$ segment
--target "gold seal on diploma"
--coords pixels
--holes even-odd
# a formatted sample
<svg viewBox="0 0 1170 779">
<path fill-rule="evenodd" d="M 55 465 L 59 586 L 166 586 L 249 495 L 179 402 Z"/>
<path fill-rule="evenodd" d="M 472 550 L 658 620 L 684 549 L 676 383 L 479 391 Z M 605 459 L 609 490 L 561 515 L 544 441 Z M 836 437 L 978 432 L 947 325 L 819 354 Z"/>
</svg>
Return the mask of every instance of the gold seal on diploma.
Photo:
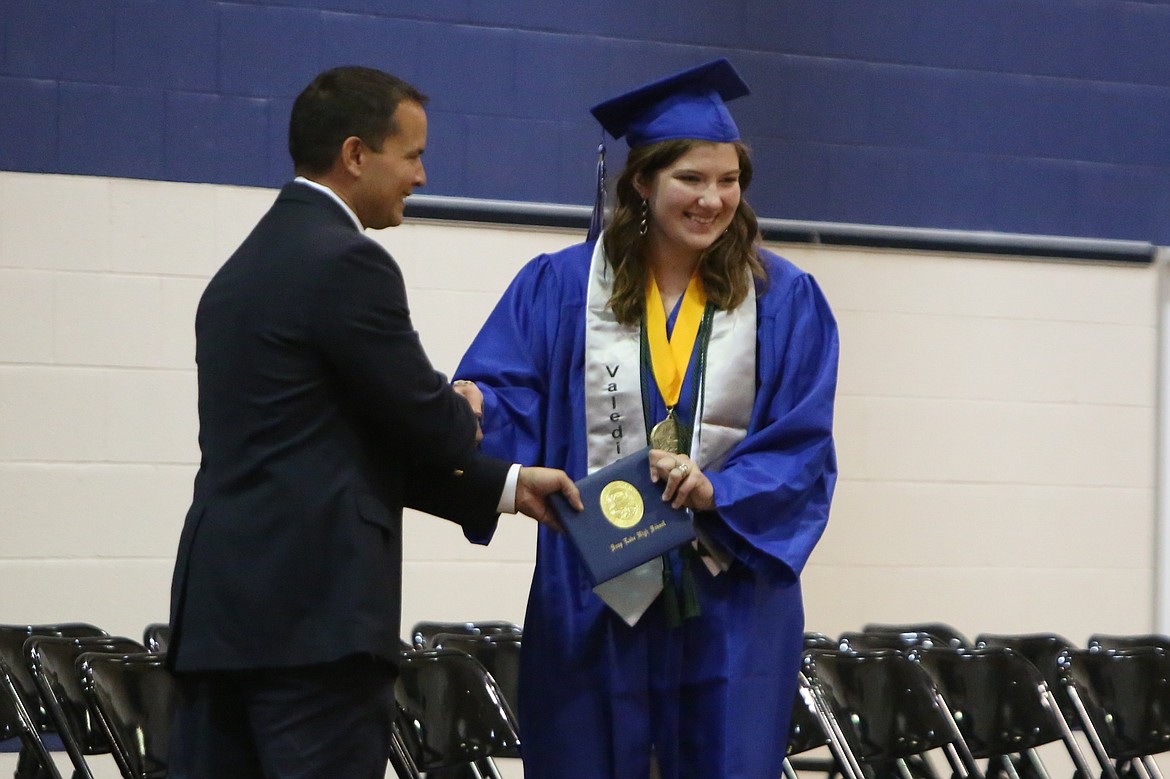
<svg viewBox="0 0 1170 779">
<path fill-rule="evenodd" d="M 602 490 L 599 497 L 600 506 L 603 514 L 610 523 L 616 527 L 624 529 L 633 527 L 639 523 L 644 513 L 644 506 L 642 497 L 636 487 L 625 481 L 616 480 L 607 484 Z"/>
</svg>

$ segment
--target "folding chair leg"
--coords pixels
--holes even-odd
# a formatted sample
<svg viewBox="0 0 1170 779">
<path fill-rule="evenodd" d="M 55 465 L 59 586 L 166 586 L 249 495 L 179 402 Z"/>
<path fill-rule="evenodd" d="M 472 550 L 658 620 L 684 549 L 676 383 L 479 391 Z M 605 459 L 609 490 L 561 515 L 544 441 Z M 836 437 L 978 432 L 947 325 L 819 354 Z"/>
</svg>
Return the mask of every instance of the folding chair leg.
<svg viewBox="0 0 1170 779">
<path fill-rule="evenodd" d="M 1058 722 L 1061 732 L 1061 738 L 1075 766 L 1074 777 L 1078 776 L 1082 779 L 1091 779 L 1094 775 L 1074 734 L 1066 719 L 1062 715 L 1054 718 Z M 1055 712 L 1060 712 L 1059 702 L 1045 683 L 1041 690 L 1048 707 Z"/>
<path fill-rule="evenodd" d="M 821 723 L 827 737 L 829 749 L 841 771 L 842 779 L 864 779 L 867 775 L 855 758 L 830 706 L 812 686 L 802 673 L 799 679 L 798 693 L 805 704 Z"/>
<path fill-rule="evenodd" d="M 421 779 L 421 774 L 402 736 L 397 723 L 392 730 L 391 754 L 389 756 L 389 762 L 398 779 Z"/>
<path fill-rule="evenodd" d="M 1092 722 L 1085 705 L 1075 687 L 1068 687 L 1067 691 L 1069 700 L 1073 703 L 1074 708 L 1081 723 L 1082 730 L 1089 742 L 1092 751 L 1100 766 L 1103 779 L 1120 779 L 1120 772 L 1113 764 L 1106 751 L 1099 735 L 1093 726 Z"/>
<path fill-rule="evenodd" d="M 47 755 L 42 759 L 34 750 L 22 744 L 17 761 L 17 766 L 14 773 L 14 779 L 61 779 L 60 775 L 56 768 L 55 764 L 44 765 L 44 760 L 52 760 Z"/>
<path fill-rule="evenodd" d="M 1151 779 L 1163 779 L 1163 775 L 1152 756 L 1147 756 L 1142 758 L 1142 763 L 1151 777 Z"/>
<path fill-rule="evenodd" d="M 469 765 L 470 770 L 474 779 L 502 779 L 502 778 L 492 758 L 489 756 Z"/>
<path fill-rule="evenodd" d="M 1049 774 L 1040 759 L 1035 749 L 1029 749 L 1023 754 L 1023 758 L 1027 763 L 1031 776 L 1038 777 L 1038 779 L 1050 779 Z"/>
<path fill-rule="evenodd" d="M 1002 756 L 1001 760 L 1001 764 L 1003 768 L 1004 775 L 1009 779 L 1021 779 L 1015 763 L 1009 756 Z"/>
</svg>

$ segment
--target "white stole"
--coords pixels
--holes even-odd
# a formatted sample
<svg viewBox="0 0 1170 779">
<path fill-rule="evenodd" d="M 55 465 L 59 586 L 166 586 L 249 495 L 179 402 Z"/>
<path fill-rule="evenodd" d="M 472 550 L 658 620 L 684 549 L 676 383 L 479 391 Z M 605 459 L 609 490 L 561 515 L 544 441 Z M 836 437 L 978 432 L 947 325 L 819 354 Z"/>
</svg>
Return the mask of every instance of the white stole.
<svg viewBox="0 0 1170 779">
<path fill-rule="evenodd" d="M 591 259 L 586 306 L 585 359 L 585 407 L 588 473 L 592 472 L 647 445 L 641 393 L 640 325 L 621 325 L 608 305 L 612 292 L 612 272 L 599 237 Z M 715 311 L 707 348 L 705 373 L 698 388 L 697 424 L 693 424 L 691 457 L 703 469 L 719 469 L 733 447 L 745 438 L 755 396 L 756 302 L 754 283 L 749 283 L 747 299 L 733 311 Z M 662 559 L 657 558 L 594 588 L 595 592 L 629 624 L 634 625 L 662 590 Z"/>
</svg>

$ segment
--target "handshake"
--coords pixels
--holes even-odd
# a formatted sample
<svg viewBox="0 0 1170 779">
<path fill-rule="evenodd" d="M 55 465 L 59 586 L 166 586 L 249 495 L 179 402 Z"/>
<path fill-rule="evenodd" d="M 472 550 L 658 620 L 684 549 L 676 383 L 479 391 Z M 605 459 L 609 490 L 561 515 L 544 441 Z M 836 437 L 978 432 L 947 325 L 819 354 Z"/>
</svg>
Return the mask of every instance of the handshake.
<svg viewBox="0 0 1170 779">
<path fill-rule="evenodd" d="M 547 495 L 557 492 L 563 494 L 571 506 L 580 512 L 583 507 L 577 487 L 563 470 L 541 467 L 525 467 L 521 466 L 516 488 L 515 503 L 516 510 L 558 531 L 562 531 L 557 515 L 546 502 Z M 457 380 L 452 383 L 453 390 L 466 400 L 479 421 L 483 414 L 483 395 L 473 381 Z M 477 443 L 483 440 L 482 425 L 477 430 Z"/>
</svg>

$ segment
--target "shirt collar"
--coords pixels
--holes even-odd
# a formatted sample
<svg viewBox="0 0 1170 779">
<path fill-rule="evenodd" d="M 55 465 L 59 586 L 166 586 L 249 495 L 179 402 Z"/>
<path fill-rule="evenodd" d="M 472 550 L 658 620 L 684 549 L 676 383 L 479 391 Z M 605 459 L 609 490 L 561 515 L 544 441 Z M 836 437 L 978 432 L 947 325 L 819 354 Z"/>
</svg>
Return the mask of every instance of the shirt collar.
<svg viewBox="0 0 1170 779">
<path fill-rule="evenodd" d="M 327 195 L 340 205 L 356 226 L 359 231 L 364 231 L 364 227 L 355 213 L 341 197 L 328 186 L 301 176 L 297 176 L 293 181 L 307 185 Z"/>
</svg>

